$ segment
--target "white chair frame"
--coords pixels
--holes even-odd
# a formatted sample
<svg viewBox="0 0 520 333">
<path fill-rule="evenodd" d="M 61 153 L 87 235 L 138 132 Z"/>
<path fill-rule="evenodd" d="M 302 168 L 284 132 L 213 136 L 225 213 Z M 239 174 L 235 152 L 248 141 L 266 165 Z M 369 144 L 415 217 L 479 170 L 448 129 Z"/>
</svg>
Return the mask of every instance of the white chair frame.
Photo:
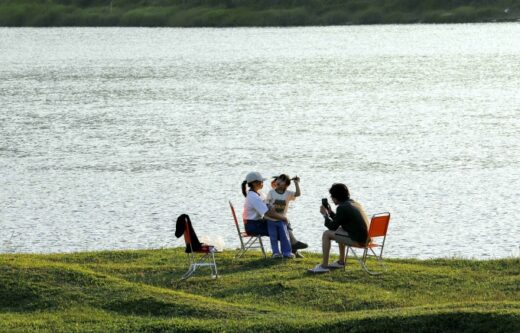
<svg viewBox="0 0 520 333">
<path fill-rule="evenodd" d="M 191 277 L 199 267 L 210 267 L 211 271 L 211 278 L 218 278 L 218 274 L 217 265 L 215 259 L 215 254 L 217 251 L 215 247 L 209 246 L 208 252 L 194 252 L 191 241 L 191 236 L 189 232 L 189 224 L 186 218 L 184 236 L 186 244 L 189 247 L 191 252 L 187 253 L 188 257 L 188 261 L 189 267 L 188 271 L 181 277 L 181 280 L 185 280 Z M 203 255 L 198 258 L 194 253 L 203 253 Z"/>
</svg>

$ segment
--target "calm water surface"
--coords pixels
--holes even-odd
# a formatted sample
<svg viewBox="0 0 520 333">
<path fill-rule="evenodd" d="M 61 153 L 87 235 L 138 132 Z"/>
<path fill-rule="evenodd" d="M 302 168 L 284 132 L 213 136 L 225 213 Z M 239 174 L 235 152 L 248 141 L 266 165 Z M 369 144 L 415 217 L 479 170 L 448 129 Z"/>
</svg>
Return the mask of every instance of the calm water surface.
<svg viewBox="0 0 520 333">
<path fill-rule="evenodd" d="M 190 214 L 200 235 L 209 234 L 222 237 L 229 248 L 237 247 L 238 241 L 227 203 L 230 199 L 241 209 L 240 183 L 248 171 L 257 170 L 268 176 L 284 172 L 301 177 L 302 196 L 288 210 L 297 236 L 319 252 L 323 224 L 318 208 L 332 182 L 345 182 L 370 214 L 389 210 L 392 215 L 386 254 L 392 257 L 449 257 L 494 258 L 520 255 L 520 24 L 487 24 L 483 25 L 439 25 L 242 29 L 147 29 L 97 28 L 49 29 L 0 29 L 0 252 L 56 252 L 181 246 L 182 241 L 174 237 L 174 221 L 181 212 Z"/>
</svg>

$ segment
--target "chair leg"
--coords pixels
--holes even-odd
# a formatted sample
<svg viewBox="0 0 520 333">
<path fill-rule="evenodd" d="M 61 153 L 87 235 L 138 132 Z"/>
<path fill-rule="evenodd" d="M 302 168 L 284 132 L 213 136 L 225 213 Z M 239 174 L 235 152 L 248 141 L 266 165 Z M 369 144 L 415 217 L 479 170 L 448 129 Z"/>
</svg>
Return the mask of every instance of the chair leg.
<svg viewBox="0 0 520 333">
<path fill-rule="evenodd" d="M 261 250 L 264 256 L 264 259 L 267 258 L 267 257 L 263 244 L 261 237 L 257 237 L 260 245 Z"/>
<path fill-rule="evenodd" d="M 245 252 L 246 251 L 242 248 L 240 248 L 236 250 L 234 258 L 237 259 L 242 257 L 242 256 Z"/>
<path fill-rule="evenodd" d="M 188 256 L 187 254 L 189 268 L 187 272 L 185 272 L 181 278 L 181 280 L 184 280 L 188 278 L 193 274 L 194 270 L 194 258 L 192 253 L 188 253 Z"/>
<path fill-rule="evenodd" d="M 241 258 L 246 252 L 254 246 L 257 241 L 259 242 L 259 246 L 258 246 L 261 250 L 265 259 L 267 256 L 262 242 L 261 237 L 250 237 L 248 241 L 244 243 L 244 247 L 242 248 L 237 249 L 234 258 L 237 259 Z M 253 247 L 255 248 L 257 248 L 258 247 Z"/>
<path fill-rule="evenodd" d="M 345 262 L 345 266 L 346 268 L 349 252 L 349 250 L 352 250 L 352 253 L 356 260 L 357 260 L 364 271 L 371 275 L 378 275 L 383 273 L 387 271 L 387 268 L 382 257 L 383 248 L 381 245 L 381 249 L 379 255 L 374 251 L 372 247 L 363 247 L 363 253 L 361 257 L 359 257 L 352 246 L 346 245 Z M 378 263 L 381 267 L 381 271 L 375 271 L 369 269 L 366 262 L 369 256 L 375 256 Z M 373 255 L 370 255 L 368 252 L 369 249 Z"/>
<path fill-rule="evenodd" d="M 388 269 L 385 263 L 384 262 L 382 255 L 382 247 L 379 254 L 375 254 L 377 253 L 371 248 L 370 249 L 373 255 L 376 259 L 378 263 L 381 267 L 382 271 L 387 271 Z"/>
<path fill-rule="evenodd" d="M 213 261 L 212 265 L 210 266 L 212 271 L 212 277 L 214 278 L 218 278 L 218 274 L 217 267 L 214 254 L 215 253 L 211 253 L 212 257 L 212 261 Z"/>
<path fill-rule="evenodd" d="M 242 248 L 238 249 L 235 255 L 236 260 L 237 259 L 242 257 L 245 253 L 254 243 L 255 239 L 251 238 L 246 242 L 241 241 Z"/>
<path fill-rule="evenodd" d="M 349 247 L 350 248 L 355 258 L 358 262 L 363 270 L 370 275 L 378 275 L 383 273 L 381 272 L 374 271 L 369 269 L 365 261 L 366 260 L 365 253 L 366 249 L 364 249 L 364 253 L 362 257 L 358 257 L 358 256 L 354 249 L 349 246 L 348 245 L 347 250 L 347 252 Z"/>
<path fill-rule="evenodd" d="M 190 255 L 189 257 L 190 261 L 190 266 L 188 270 L 181 278 L 181 280 L 186 280 L 192 276 L 199 267 L 205 266 L 209 266 L 211 270 L 212 277 L 218 278 L 218 274 L 216 262 L 215 257 L 213 252 L 207 253 L 196 260 L 194 256 Z"/>
<path fill-rule="evenodd" d="M 189 268 L 187 272 L 181 277 L 181 280 L 185 280 L 192 276 L 195 271 L 195 267 L 192 263 Z"/>
</svg>

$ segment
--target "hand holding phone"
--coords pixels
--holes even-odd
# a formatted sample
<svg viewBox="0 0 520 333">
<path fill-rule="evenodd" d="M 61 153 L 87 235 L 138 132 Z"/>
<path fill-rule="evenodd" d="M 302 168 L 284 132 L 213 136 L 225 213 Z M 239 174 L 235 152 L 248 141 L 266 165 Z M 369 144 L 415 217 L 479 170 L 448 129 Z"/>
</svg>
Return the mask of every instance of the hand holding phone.
<svg viewBox="0 0 520 333">
<path fill-rule="evenodd" d="M 328 211 L 330 212 L 331 208 L 328 202 L 327 198 L 322 198 L 322 204 L 327 210 Z"/>
</svg>

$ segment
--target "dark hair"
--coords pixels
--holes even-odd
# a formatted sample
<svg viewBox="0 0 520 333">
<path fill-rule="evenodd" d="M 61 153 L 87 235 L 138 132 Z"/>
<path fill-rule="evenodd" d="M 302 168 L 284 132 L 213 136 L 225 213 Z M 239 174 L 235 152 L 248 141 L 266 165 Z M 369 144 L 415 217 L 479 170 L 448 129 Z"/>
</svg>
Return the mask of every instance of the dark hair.
<svg viewBox="0 0 520 333">
<path fill-rule="evenodd" d="M 291 181 L 290 177 L 286 174 L 282 174 L 278 176 L 274 179 L 276 180 L 274 181 L 281 180 L 285 182 L 287 186 L 290 186 L 291 182 Z"/>
<path fill-rule="evenodd" d="M 248 185 L 251 190 L 253 188 L 254 183 L 258 182 L 259 181 L 255 181 L 248 183 L 244 180 L 241 185 L 241 188 L 243 196 L 245 197 L 247 196 L 247 192 L 246 185 Z"/>
<path fill-rule="evenodd" d="M 247 196 L 247 192 L 246 187 L 247 181 L 244 180 L 241 185 L 241 188 L 243 196 L 245 197 Z"/>
<path fill-rule="evenodd" d="M 330 196 L 338 200 L 339 202 L 343 202 L 350 199 L 350 194 L 348 189 L 346 185 L 341 183 L 334 183 L 329 190 Z"/>
</svg>

